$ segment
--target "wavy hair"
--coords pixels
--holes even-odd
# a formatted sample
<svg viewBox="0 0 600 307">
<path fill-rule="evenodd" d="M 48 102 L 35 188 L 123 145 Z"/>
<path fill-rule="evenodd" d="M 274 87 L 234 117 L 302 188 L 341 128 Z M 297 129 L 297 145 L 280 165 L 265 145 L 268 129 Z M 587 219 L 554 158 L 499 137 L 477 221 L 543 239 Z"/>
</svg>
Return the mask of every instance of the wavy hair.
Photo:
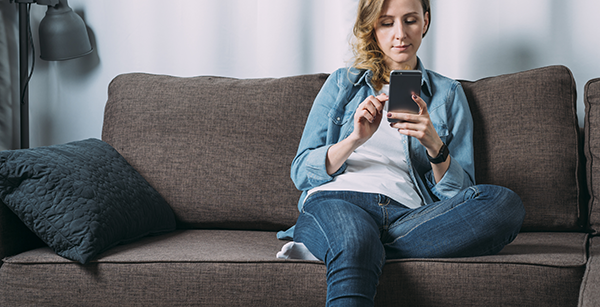
<svg viewBox="0 0 600 307">
<path fill-rule="evenodd" d="M 358 69 L 364 69 L 371 70 L 373 74 L 371 81 L 376 90 L 379 91 L 385 83 L 389 82 L 390 69 L 386 66 L 384 60 L 385 54 L 379 47 L 375 38 L 375 26 L 381 14 L 385 0 L 360 0 L 358 7 L 357 19 L 353 28 L 353 32 L 354 38 L 351 44 L 354 57 L 354 62 L 352 66 Z M 431 25 L 431 9 L 429 0 L 420 0 L 423 8 L 423 13 L 429 13 L 429 22 Z M 422 37 L 424 37 L 430 27 L 428 27 Z"/>
</svg>

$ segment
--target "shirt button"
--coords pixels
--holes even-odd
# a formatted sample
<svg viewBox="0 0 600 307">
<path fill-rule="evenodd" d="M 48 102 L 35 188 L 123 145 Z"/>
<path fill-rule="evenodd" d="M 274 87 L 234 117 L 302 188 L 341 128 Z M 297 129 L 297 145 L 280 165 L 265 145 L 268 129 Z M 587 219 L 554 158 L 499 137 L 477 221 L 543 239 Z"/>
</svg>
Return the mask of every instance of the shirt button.
<svg viewBox="0 0 600 307">
<path fill-rule="evenodd" d="M 342 119 L 339 117 L 337 117 L 337 120 L 340 121 Z"/>
</svg>

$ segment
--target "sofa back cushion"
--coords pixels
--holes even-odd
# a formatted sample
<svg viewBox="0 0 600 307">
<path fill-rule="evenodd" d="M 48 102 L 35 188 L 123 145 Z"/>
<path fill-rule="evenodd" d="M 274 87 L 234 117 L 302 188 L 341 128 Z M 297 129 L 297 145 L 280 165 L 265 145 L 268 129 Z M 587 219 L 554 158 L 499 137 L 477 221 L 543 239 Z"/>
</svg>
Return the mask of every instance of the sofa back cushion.
<svg viewBox="0 0 600 307">
<path fill-rule="evenodd" d="M 589 81 L 585 86 L 584 101 L 586 111 L 584 129 L 584 138 L 585 152 L 587 164 L 586 171 L 588 188 L 590 195 L 589 205 L 590 211 L 590 226 L 592 231 L 596 234 L 600 233 L 600 77 Z"/>
<path fill-rule="evenodd" d="M 298 76 L 276 79 L 239 79 L 207 76 L 186 78 L 135 73 L 117 76 L 109 85 L 109 96 L 105 111 L 102 139 L 114 147 L 170 204 L 176 216 L 179 228 L 210 228 L 280 230 L 293 225 L 298 215 L 297 204 L 300 193 L 294 186 L 290 178 L 290 166 L 298 145 L 308 113 L 316 96 L 327 76 L 323 74 Z"/>
<path fill-rule="evenodd" d="M 582 170 L 582 164 L 580 160 L 579 131 L 576 113 L 576 89 L 575 82 L 568 68 L 561 66 L 551 66 L 528 71 L 482 79 L 474 82 L 461 81 L 469 101 L 474 121 L 474 142 L 476 179 L 478 184 L 488 183 L 504 186 L 513 190 L 522 198 L 526 211 L 526 216 L 522 230 L 531 231 L 553 231 L 580 230 L 585 218 L 580 218 L 580 210 L 586 207 L 582 200 L 578 177 Z"/>
<path fill-rule="evenodd" d="M 278 79 L 239 79 L 207 76 L 186 78 L 135 73 L 117 76 L 109 86 L 109 98 L 106 106 L 102 138 L 120 152 L 172 206 L 180 228 L 213 228 L 279 230 L 294 224 L 298 214 L 296 204 L 300 194 L 289 178 L 290 165 L 296 151 L 310 107 L 327 76 L 323 74 L 298 76 Z M 575 82 L 570 71 L 564 66 L 553 66 L 473 81 L 462 81 L 474 118 L 475 167 L 477 183 L 496 184 L 510 188 L 522 197 L 527 212 L 523 231 L 577 231 L 586 223 L 586 208 L 577 176 L 583 174 L 579 148 Z"/>
</svg>

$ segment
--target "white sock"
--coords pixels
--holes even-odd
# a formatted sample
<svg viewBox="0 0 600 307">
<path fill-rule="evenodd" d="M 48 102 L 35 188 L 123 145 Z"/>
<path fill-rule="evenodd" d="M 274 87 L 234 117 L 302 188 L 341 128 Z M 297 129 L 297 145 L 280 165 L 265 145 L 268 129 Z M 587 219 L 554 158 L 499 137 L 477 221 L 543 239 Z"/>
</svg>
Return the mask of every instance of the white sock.
<svg viewBox="0 0 600 307">
<path fill-rule="evenodd" d="M 284 259 L 292 259 L 313 260 L 320 260 L 314 256 L 306 247 L 303 243 L 295 242 L 291 242 L 287 243 L 282 247 L 281 251 L 277 253 L 277 258 Z"/>
</svg>

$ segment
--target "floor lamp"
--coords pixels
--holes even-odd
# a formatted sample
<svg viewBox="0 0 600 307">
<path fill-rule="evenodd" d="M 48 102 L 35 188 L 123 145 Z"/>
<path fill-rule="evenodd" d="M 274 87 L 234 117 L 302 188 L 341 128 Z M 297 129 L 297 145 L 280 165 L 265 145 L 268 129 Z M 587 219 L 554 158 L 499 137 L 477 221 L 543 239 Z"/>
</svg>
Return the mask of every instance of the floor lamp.
<svg viewBox="0 0 600 307">
<path fill-rule="evenodd" d="M 72 59 L 89 54 L 93 51 L 84 21 L 69 6 L 67 0 L 10 0 L 18 3 L 19 13 L 19 56 L 20 78 L 20 149 L 29 148 L 29 95 L 28 84 L 33 72 L 35 60 L 35 53 L 33 51 L 31 71 L 29 65 L 30 48 L 34 51 L 34 46 L 31 33 L 30 16 L 31 3 L 48 6 L 45 17 L 41 21 L 39 27 L 40 58 L 47 61 L 59 61 Z"/>
</svg>

